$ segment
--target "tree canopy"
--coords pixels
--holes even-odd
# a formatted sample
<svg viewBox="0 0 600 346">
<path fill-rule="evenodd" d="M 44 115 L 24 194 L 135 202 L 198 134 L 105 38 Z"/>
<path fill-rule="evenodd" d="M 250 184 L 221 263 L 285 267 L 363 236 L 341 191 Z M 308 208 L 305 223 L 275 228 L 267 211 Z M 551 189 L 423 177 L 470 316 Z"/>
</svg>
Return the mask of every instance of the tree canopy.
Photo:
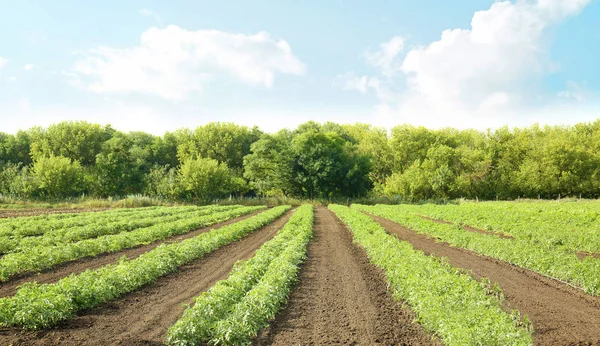
<svg viewBox="0 0 600 346">
<path fill-rule="evenodd" d="M 210 123 L 194 129 L 182 129 L 157 136 L 142 132 L 125 133 L 106 126 L 84 122 L 62 122 L 45 128 L 37 127 L 11 134 L 0 133 L 0 194 L 29 198 L 59 199 L 84 194 L 103 197 L 131 194 L 146 194 L 163 198 L 207 200 L 233 195 L 292 196 L 302 198 L 352 198 L 370 194 L 398 195 L 407 199 L 450 198 L 510 199 L 519 197 L 554 198 L 561 196 L 580 196 L 594 198 L 600 196 L 600 121 L 569 126 L 532 126 L 525 128 L 502 128 L 484 131 L 446 128 L 435 130 L 407 125 L 396 126 L 389 131 L 366 124 L 342 125 L 334 123 L 307 122 L 292 130 L 284 130 L 271 134 L 231 123 Z"/>
</svg>

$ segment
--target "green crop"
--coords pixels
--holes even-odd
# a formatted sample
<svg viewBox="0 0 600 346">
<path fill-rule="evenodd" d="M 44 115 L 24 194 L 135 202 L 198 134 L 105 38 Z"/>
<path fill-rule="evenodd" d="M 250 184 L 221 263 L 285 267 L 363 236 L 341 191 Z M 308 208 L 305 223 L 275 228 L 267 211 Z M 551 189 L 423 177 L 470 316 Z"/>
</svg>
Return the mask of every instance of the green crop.
<svg viewBox="0 0 600 346">
<path fill-rule="evenodd" d="M 526 240 L 537 246 L 544 246 L 550 248 L 562 248 L 575 252 L 579 251 L 596 253 L 600 253 L 600 237 L 597 236 L 600 231 L 600 212 L 597 202 L 584 201 L 578 202 L 545 202 L 498 202 L 464 203 L 457 205 L 436 205 L 402 206 L 403 210 L 409 210 L 413 213 L 453 222 L 459 224 L 469 225 L 493 232 L 508 234 L 522 240 Z"/>
<path fill-rule="evenodd" d="M 167 343 L 171 345 L 195 345 L 203 343 L 235 345 L 250 344 L 253 337 L 273 318 L 287 298 L 298 273 L 299 265 L 306 257 L 306 247 L 312 236 L 313 218 L 313 205 L 305 205 L 298 208 L 290 219 L 274 238 L 262 245 L 250 260 L 237 262 L 227 279 L 220 281 L 196 299 L 195 305 L 186 309 L 183 315 L 169 330 L 166 337 Z"/>
<path fill-rule="evenodd" d="M 520 320 L 518 312 L 507 314 L 501 309 L 499 299 L 501 293 L 498 288 L 490 289 L 484 284 L 475 280 L 471 276 L 452 266 L 442 259 L 432 256 L 426 256 L 423 252 L 415 250 L 411 244 L 388 234 L 381 226 L 370 217 L 348 207 L 337 205 L 328 206 L 350 229 L 356 242 L 365 249 L 370 260 L 384 271 L 391 291 L 396 299 L 405 301 L 418 316 L 418 320 L 425 328 L 441 338 L 445 345 L 531 345 L 532 337 L 527 327 Z"/>
<path fill-rule="evenodd" d="M 39 271 L 70 261 L 85 257 L 96 256 L 103 253 L 114 252 L 164 239 L 171 236 L 183 234 L 195 229 L 207 226 L 265 208 L 263 205 L 256 207 L 245 207 L 213 213 L 208 215 L 201 214 L 192 216 L 188 218 L 166 223 L 162 223 L 128 232 L 88 239 L 73 243 L 69 243 L 52 246 L 37 246 L 14 253 L 9 253 L 0 258 L 0 281 L 6 281 L 14 275 Z"/>
<path fill-rule="evenodd" d="M 423 219 L 414 213 L 415 209 L 402 206 L 387 206 L 383 205 L 371 206 L 353 205 L 352 207 L 387 219 L 420 233 L 425 234 L 460 248 L 464 248 L 491 257 L 534 271 L 547 276 L 568 282 L 583 289 L 588 293 L 594 295 L 600 295 L 600 259 L 588 257 L 581 261 L 571 250 L 560 247 L 552 247 L 536 244 L 526 238 L 507 239 L 491 235 L 467 231 L 456 225 L 443 224 Z"/>
<path fill-rule="evenodd" d="M 83 225 L 49 230 L 39 236 L 10 236 L 0 237 L 0 254 L 10 252 L 17 252 L 37 246 L 51 246 L 83 240 L 105 235 L 117 234 L 162 223 L 171 222 L 193 216 L 207 215 L 219 211 L 225 211 L 238 208 L 241 206 L 211 206 L 207 207 L 174 207 L 166 209 L 144 211 L 120 216 L 114 221 L 102 219 Z"/>
<path fill-rule="evenodd" d="M 144 208 L 138 208 L 118 209 L 99 212 L 72 213 L 62 214 L 49 214 L 36 216 L 9 218 L 0 219 L 0 236 L 34 236 L 41 235 L 50 230 L 59 229 L 64 229 L 72 227 L 85 225 L 90 223 L 134 214 L 155 211 L 168 211 L 170 207 L 146 207 Z M 192 207 L 182 207 L 185 208 L 194 208 Z"/>
<path fill-rule="evenodd" d="M 22 326 L 29 329 L 37 329 L 53 326 L 62 321 L 71 318 L 79 311 L 91 308 L 103 303 L 117 298 L 126 293 L 134 291 L 160 277 L 177 270 L 180 266 L 200 258 L 216 249 L 239 239 L 273 221 L 289 210 L 291 206 L 280 206 L 233 224 L 222 227 L 176 243 L 163 244 L 133 260 L 122 258 L 118 264 L 105 266 L 95 270 L 89 270 L 77 275 L 72 275 L 52 284 L 26 283 L 14 296 L 0 299 L 0 326 Z"/>
</svg>

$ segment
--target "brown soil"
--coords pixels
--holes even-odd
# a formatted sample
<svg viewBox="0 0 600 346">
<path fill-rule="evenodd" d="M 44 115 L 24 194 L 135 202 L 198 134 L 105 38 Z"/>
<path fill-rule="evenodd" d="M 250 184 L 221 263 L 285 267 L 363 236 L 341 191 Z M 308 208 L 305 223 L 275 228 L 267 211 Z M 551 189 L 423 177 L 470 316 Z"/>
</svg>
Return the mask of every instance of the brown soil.
<svg viewBox="0 0 600 346">
<path fill-rule="evenodd" d="M 278 230 L 285 224 L 291 215 L 291 210 L 273 223 L 247 236 L 241 240 L 223 247 L 189 265 L 182 267 L 175 273 L 158 279 L 155 283 L 115 301 L 86 312 L 74 319 L 67 322 L 58 329 L 30 332 L 15 330 L 0 330 L 0 345 L 134 345 L 162 345 L 162 339 L 167 330 L 181 315 L 185 309 L 184 304 L 191 304 L 196 296 L 210 288 L 219 280 L 226 278 L 234 263 L 239 260 L 249 258 L 264 242 L 273 237 Z"/>
<path fill-rule="evenodd" d="M 72 213 L 93 212 L 104 211 L 112 208 L 63 208 L 61 209 L 0 209 L 0 218 L 18 217 L 31 216 L 35 216 L 45 214 L 59 214 Z"/>
<path fill-rule="evenodd" d="M 388 220 L 373 216 L 376 220 L 392 234 L 397 234 L 400 239 L 408 241 L 417 249 L 422 250 L 425 254 L 446 257 L 451 265 L 471 271 L 472 275 L 478 279 L 485 277 L 499 284 L 505 295 L 504 307 L 507 311 L 511 309 L 517 309 L 529 317 L 533 324 L 535 332 L 534 337 L 534 345 L 600 345 L 600 298 L 587 295 L 582 291 L 528 270 L 488 257 L 478 255 L 468 250 L 453 247 L 444 243 L 439 243 L 432 239 L 405 228 Z"/>
<path fill-rule="evenodd" d="M 153 243 L 132 248 L 113 253 L 108 253 L 93 257 L 89 257 L 62 264 L 37 274 L 27 274 L 14 278 L 9 281 L 4 283 L 0 283 L 0 297 L 5 297 L 15 294 L 19 286 L 27 282 L 35 281 L 39 283 L 50 283 L 55 282 L 73 273 L 77 274 L 89 269 L 96 269 L 108 264 L 116 263 L 122 256 L 126 256 L 131 259 L 135 258 L 140 255 L 155 248 L 160 245 L 166 242 L 174 242 L 194 237 L 209 230 L 237 222 L 257 214 L 262 211 L 257 211 L 246 215 L 192 231 L 182 235 L 173 236 Z"/>
<path fill-rule="evenodd" d="M 487 231 L 466 225 L 467 226 L 463 226 L 463 229 L 468 231 L 489 235 L 493 235 L 497 236 L 501 238 L 510 239 L 514 239 L 514 237 L 513 236 L 497 232 L 493 232 Z M 448 221 L 437 219 L 422 215 L 419 215 L 421 218 L 438 223 L 447 224 L 448 224 L 452 225 L 453 223 Z"/>
<path fill-rule="evenodd" d="M 260 334 L 255 343 L 259 345 L 375 345 L 426 345 L 439 344 L 416 323 L 412 323 L 416 315 L 395 301 L 387 291 L 383 273 L 371 264 L 362 248 L 352 244 L 352 235 L 331 212 L 324 207 L 316 208 L 315 219 L 314 237 L 308 249 L 308 258 L 301 270 L 299 277 L 299 284 L 292 293 L 287 305 L 272 324 Z"/>
<path fill-rule="evenodd" d="M 577 256 L 582 260 L 587 257 L 591 257 L 598 258 L 600 259 L 600 253 L 594 253 L 582 251 L 578 251 L 577 253 L 576 251 Z"/>
</svg>

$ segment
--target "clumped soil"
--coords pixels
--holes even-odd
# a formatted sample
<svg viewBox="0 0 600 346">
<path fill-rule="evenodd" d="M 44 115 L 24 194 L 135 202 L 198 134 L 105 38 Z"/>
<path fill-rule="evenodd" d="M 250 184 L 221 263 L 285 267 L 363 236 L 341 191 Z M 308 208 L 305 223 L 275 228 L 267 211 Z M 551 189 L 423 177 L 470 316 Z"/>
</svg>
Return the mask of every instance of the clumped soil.
<svg viewBox="0 0 600 346">
<path fill-rule="evenodd" d="M 509 239 L 514 239 L 514 237 L 510 235 L 505 234 L 498 232 L 492 232 L 473 227 L 471 226 L 466 225 L 462 227 L 465 230 L 477 233 L 488 235 L 493 235 L 498 236 L 502 238 Z M 422 215 L 419 215 L 421 218 L 438 223 L 453 225 L 453 223 L 448 221 L 444 220 L 437 219 Z"/>
<path fill-rule="evenodd" d="M 320 207 L 315 210 L 314 237 L 308 248 L 308 258 L 301 269 L 298 284 L 292 292 L 287 305 L 278 315 L 268 328 L 262 331 L 255 341 L 257 345 L 440 345 L 439 341 L 434 340 L 421 326 L 414 321 L 416 317 L 413 312 L 394 300 L 388 290 L 383 272 L 370 263 L 363 249 L 352 243 L 352 235 L 328 208 Z"/>
<path fill-rule="evenodd" d="M 52 283 L 57 281 L 72 274 L 77 274 L 89 269 L 96 269 L 106 265 L 116 263 L 123 255 L 132 260 L 142 254 L 151 250 L 166 242 L 175 242 L 194 237 L 209 230 L 237 222 L 255 215 L 262 211 L 257 211 L 246 215 L 192 231 L 184 234 L 174 236 L 148 244 L 112 253 L 107 253 L 92 257 L 88 257 L 65 263 L 54 267 L 39 273 L 30 273 L 19 276 L 15 276 L 5 283 L 0 283 L 0 297 L 10 296 L 15 294 L 19 286 L 27 282 L 35 281 L 39 283 Z"/>
<path fill-rule="evenodd" d="M 168 329 L 183 313 L 185 309 L 184 304 L 192 304 L 195 297 L 207 290 L 219 280 L 226 278 L 236 261 L 250 258 L 263 243 L 272 238 L 291 216 L 292 211 L 288 211 L 285 215 L 272 223 L 234 243 L 227 245 L 188 265 L 181 267 L 177 272 L 158 279 L 156 282 L 113 302 L 107 303 L 89 311 L 84 312 L 74 319 L 67 322 L 55 329 L 30 332 L 16 329 L 0 329 L 0 345 L 99 345 L 162 345 L 163 338 Z"/>
<path fill-rule="evenodd" d="M 600 298 L 588 295 L 582 291 L 536 273 L 486 256 L 482 256 L 468 250 L 453 247 L 448 244 L 439 242 L 382 218 L 373 216 L 389 233 L 396 234 L 402 240 L 409 241 L 417 250 L 422 250 L 425 254 L 448 258 L 450 265 L 468 270 L 477 279 L 484 277 L 490 279 L 492 283 L 498 283 L 505 295 L 505 299 L 503 308 L 507 311 L 518 309 L 532 321 L 534 329 L 534 345 L 600 345 Z"/>
</svg>

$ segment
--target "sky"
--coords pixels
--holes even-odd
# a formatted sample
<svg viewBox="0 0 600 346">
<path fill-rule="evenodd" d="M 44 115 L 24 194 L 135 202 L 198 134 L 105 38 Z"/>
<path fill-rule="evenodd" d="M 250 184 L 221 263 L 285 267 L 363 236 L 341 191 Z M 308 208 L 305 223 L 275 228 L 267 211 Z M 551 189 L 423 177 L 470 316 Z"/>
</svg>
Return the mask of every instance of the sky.
<svg viewBox="0 0 600 346">
<path fill-rule="evenodd" d="M 382 0 L 378 1 L 338 0 L 318 1 L 264 0 L 212 1 L 194 0 L 152 1 L 0 0 L 0 132 L 12 133 L 35 126 L 45 126 L 65 120 L 81 120 L 110 125 L 122 131 L 144 131 L 159 135 L 183 127 L 193 128 L 214 121 L 229 121 L 248 126 L 256 125 L 269 133 L 308 121 L 348 123 L 362 122 L 389 128 L 401 124 L 480 129 L 537 124 L 571 124 L 596 120 L 600 115 L 600 0 L 433 1 Z"/>
</svg>

